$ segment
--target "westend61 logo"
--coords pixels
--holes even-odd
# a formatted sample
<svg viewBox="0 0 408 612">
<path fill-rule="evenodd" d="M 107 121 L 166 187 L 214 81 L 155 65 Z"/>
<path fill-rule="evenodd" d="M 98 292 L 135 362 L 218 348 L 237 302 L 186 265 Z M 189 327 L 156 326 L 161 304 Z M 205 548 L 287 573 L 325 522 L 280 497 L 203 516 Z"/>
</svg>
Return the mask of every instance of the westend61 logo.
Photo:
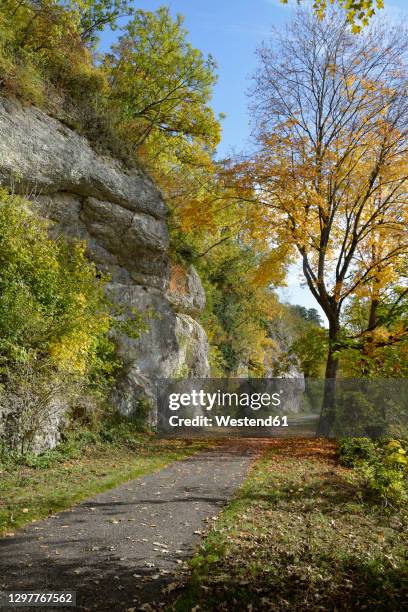
<svg viewBox="0 0 408 612">
<path fill-rule="evenodd" d="M 256 437 L 314 437 L 323 433 L 331 437 L 398 437 L 408 430 L 408 379 L 341 379 L 335 382 L 330 380 L 297 378 L 233 379 L 164 379 L 159 382 L 157 390 L 157 427 L 159 435 L 166 437 L 228 437 L 233 436 Z"/>
</svg>

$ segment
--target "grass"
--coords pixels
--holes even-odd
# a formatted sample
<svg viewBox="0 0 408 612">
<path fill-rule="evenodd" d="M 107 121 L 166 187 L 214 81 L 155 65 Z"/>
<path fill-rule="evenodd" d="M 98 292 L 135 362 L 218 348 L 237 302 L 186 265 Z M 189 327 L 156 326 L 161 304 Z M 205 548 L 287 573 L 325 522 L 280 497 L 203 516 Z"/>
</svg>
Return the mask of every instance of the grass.
<svg viewBox="0 0 408 612">
<path fill-rule="evenodd" d="M 37 457 L 26 457 L 24 461 L 12 460 L 0 462 L 0 535 L 11 535 L 18 528 L 26 524 L 67 508 L 95 494 L 109 489 L 129 480 L 160 469 L 172 462 L 188 456 L 209 444 L 203 441 L 171 440 L 159 440 L 152 434 L 132 430 L 126 425 L 113 428 L 103 433 L 95 434 L 84 431 L 73 434 L 62 444 L 54 450 Z"/>
<path fill-rule="evenodd" d="M 388 512 L 366 503 L 362 483 L 353 471 L 338 465 L 335 445 L 331 442 L 315 440 L 274 440 L 264 456 L 254 466 L 247 480 L 230 505 L 226 508 L 190 564 L 191 576 L 183 593 L 171 608 L 180 612 L 191 610 L 203 611 L 222 610 L 274 611 L 297 610 L 408 610 L 408 519 L 407 510 Z"/>
</svg>

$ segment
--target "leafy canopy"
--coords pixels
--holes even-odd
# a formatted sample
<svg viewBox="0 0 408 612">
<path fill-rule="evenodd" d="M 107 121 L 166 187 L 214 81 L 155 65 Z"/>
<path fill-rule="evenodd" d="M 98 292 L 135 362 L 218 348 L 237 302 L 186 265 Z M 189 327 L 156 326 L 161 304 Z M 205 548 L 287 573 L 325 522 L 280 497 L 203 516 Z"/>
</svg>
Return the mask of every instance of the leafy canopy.
<svg viewBox="0 0 408 612">
<path fill-rule="evenodd" d="M 216 78 L 214 74 L 215 62 L 211 56 L 206 58 L 186 40 L 187 33 L 183 26 L 183 20 L 180 15 L 173 21 L 167 8 L 161 8 L 155 13 L 137 10 L 132 20 L 124 27 L 124 33 L 105 59 L 104 67 L 110 86 L 110 105 L 115 108 L 119 128 L 139 148 L 145 147 L 148 157 L 163 156 L 180 158 L 196 145 L 213 149 L 220 136 L 220 128 L 209 103 Z"/>
<path fill-rule="evenodd" d="M 354 33 L 360 32 L 363 27 L 368 25 L 370 18 L 374 16 L 376 9 L 380 10 L 384 8 L 384 4 L 383 0 L 313 0 L 313 9 L 320 18 L 323 18 L 329 4 L 333 5 L 336 1 L 341 8 L 345 10 L 348 23 L 350 24 Z M 282 4 L 287 4 L 289 0 L 281 0 Z M 298 0 L 299 4 L 302 0 Z"/>
</svg>

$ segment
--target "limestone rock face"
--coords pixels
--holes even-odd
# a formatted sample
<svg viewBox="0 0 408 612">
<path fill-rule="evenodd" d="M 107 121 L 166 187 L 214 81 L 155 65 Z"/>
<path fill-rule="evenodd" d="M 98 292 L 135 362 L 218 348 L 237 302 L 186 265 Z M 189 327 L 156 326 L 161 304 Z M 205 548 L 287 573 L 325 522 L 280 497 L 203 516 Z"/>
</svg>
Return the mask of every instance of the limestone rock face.
<svg viewBox="0 0 408 612">
<path fill-rule="evenodd" d="M 210 376 L 210 370 L 208 360 L 208 341 L 204 330 L 196 320 L 187 314 L 180 313 L 177 317 L 176 333 L 179 349 L 177 356 L 176 373 L 187 375 L 190 377 L 201 378 Z"/>
<path fill-rule="evenodd" d="M 204 377 L 209 375 L 208 344 L 205 332 L 196 319 L 205 304 L 205 293 L 197 273 L 192 266 L 186 271 L 179 267 L 171 269 L 168 254 L 169 239 L 166 218 L 167 209 L 161 194 L 149 177 L 142 170 L 126 168 L 120 161 L 97 154 L 87 140 L 39 109 L 23 106 L 15 101 L 0 98 L 0 183 L 30 197 L 43 214 L 56 223 L 51 231 L 86 240 L 89 256 L 101 270 L 110 274 L 109 291 L 112 299 L 126 309 L 135 308 L 147 315 L 148 331 L 136 340 L 123 336 L 117 338 L 118 350 L 125 364 L 123 375 L 111 398 L 122 413 L 132 416 L 137 410 L 138 399 L 142 394 L 153 398 L 157 378 L 178 375 Z"/>
<path fill-rule="evenodd" d="M 40 110 L 33 107 L 25 108 L 12 100 L 0 99 L 0 157 L 2 161 L 0 171 L 0 182 L 5 183 L 12 181 L 19 185 L 19 189 L 35 189 L 37 193 L 71 192 L 83 196 L 93 196 L 103 201 L 109 201 L 132 211 L 147 213 L 156 218 L 163 218 L 166 213 L 166 206 L 152 182 L 145 174 L 140 171 L 127 169 L 118 161 L 98 155 L 84 138 L 55 119 L 48 116 Z"/>
<path fill-rule="evenodd" d="M 168 295 L 169 301 L 177 311 L 194 316 L 199 314 L 205 306 L 206 300 L 206 296 L 200 278 L 192 264 L 187 270 L 178 264 L 171 267 Z"/>
</svg>

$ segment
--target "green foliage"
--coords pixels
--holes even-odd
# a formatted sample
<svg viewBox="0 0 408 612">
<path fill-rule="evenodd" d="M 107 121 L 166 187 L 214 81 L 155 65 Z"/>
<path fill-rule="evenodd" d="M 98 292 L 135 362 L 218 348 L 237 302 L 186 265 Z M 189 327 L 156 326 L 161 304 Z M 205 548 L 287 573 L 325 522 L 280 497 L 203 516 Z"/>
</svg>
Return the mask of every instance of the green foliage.
<svg viewBox="0 0 408 612">
<path fill-rule="evenodd" d="M 270 333 L 280 347 L 273 364 L 273 372 L 276 377 L 286 374 L 294 367 L 305 375 L 305 379 L 314 379 L 321 378 L 324 374 L 324 367 L 327 355 L 328 345 L 328 334 L 326 329 L 321 326 L 320 316 L 314 308 L 308 309 L 300 305 L 280 304 L 277 312 L 270 322 Z"/>
<path fill-rule="evenodd" d="M 121 314 L 119 319 L 105 296 L 105 279 L 96 273 L 95 266 L 85 258 L 85 244 L 78 242 L 69 243 L 62 239 L 53 240 L 48 236 L 49 223 L 38 216 L 31 203 L 2 189 L 0 196 L 0 403 L 5 412 L 5 434 L 10 444 L 22 454 L 30 453 L 36 436 L 47 428 L 58 411 L 62 397 L 66 407 L 71 407 L 71 417 L 78 421 L 90 419 L 89 412 L 94 413 L 98 404 L 106 398 L 121 364 L 116 354 L 112 332 L 126 333 L 136 338 L 146 327 L 145 320 L 136 312 L 128 318 Z"/>
<path fill-rule="evenodd" d="M 328 347 L 328 335 L 327 330 L 316 324 L 312 318 L 313 323 L 307 320 L 306 324 L 299 325 L 296 332 L 297 337 L 290 347 L 289 352 L 295 355 L 298 361 L 299 366 L 306 378 L 317 378 L 321 377 L 327 355 Z"/>
<path fill-rule="evenodd" d="M 183 19 L 179 15 L 174 22 L 167 8 L 162 7 L 155 13 L 139 10 L 124 28 L 124 32 L 119 41 L 105 57 L 103 67 L 110 85 L 109 104 L 115 108 L 117 129 L 135 144 L 139 150 L 144 145 L 143 153 L 150 157 L 158 155 L 161 161 L 188 156 L 196 142 L 200 147 L 207 146 L 212 148 L 219 139 L 219 124 L 208 104 L 216 78 L 214 74 L 215 64 L 211 56 L 206 58 L 186 40 L 187 33 L 183 26 Z"/>
<path fill-rule="evenodd" d="M 345 438 L 339 442 L 339 459 L 341 464 L 347 467 L 355 467 L 360 461 L 372 461 L 376 455 L 378 444 L 371 439 L 362 437 L 364 438 Z"/>
<path fill-rule="evenodd" d="M 395 506 L 402 505 L 408 501 L 408 460 L 406 455 L 406 451 L 402 446 L 401 442 L 397 440 L 391 440 L 386 442 L 381 446 L 375 459 L 371 462 L 363 463 L 360 467 L 360 471 L 366 480 L 370 492 L 386 506 L 390 505 Z"/>
<path fill-rule="evenodd" d="M 251 282 L 251 272 L 255 265 L 255 254 L 253 249 L 231 242 L 218 252 L 214 251 L 207 259 L 198 262 L 198 268 L 203 279 L 207 297 L 207 306 L 202 319 L 213 347 L 212 355 L 214 369 L 221 375 L 247 375 L 259 377 L 264 376 L 268 360 L 265 355 L 273 348 L 268 331 L 268 321 L 273 314 L 278 301 L 272 291 L 262 287 L 256 287 Z"/>
<path fill-rule="evenodd" d="M 204 151 L 213 150 L 220 137 L 220 124 L 209 105 L 213 85 L 216 79 L 214 72 L 215 64 L 211 57 L 206 58 L 188 43 L 181 16 L 174 21 L 165 7 L 155 12 L 135 11 L 128 0 L 40 0 L 34 3 L 27 0 L 0 0 L 0 88 L 6 92 L 45 108 L 85 135 L 97 146 L 131 163 L 144 163 L 151 170 L 173 168 L 175 163 L 196 163 Z M 133 18 L 122 28 L 123 34 L 110 53 L 95 62 L 93 52 L 99 30 L 107 25 L 114 30 L 120 16 L 134 14 Z"/>
<path fill-rule="evenodd" d="M 322 327 L 322 320 L 318 312 L 315 308 L 307 308 L 299 305 L 292 306 L 293 311 L 299 315 L 303 320 L 307 322 L 316 324 L 318 326 Z"/>
<path fill-rule="evenodd" d="M 354 468 L 364 479 L 368 491 L 375 501 L 379 502 L 386 506 L 398 506 L 408 502 L 408 463 L 407 452 L 402 441 L 391 439 L 384 439 L 376 442 L 365 438 L 352 438 L 341 441 L 339 448 L 340 456 L 340 461 L 343 465 Z"/>
<path fill-rule="evenodd" d="M 336 400 L 336 419 L 334 429 L 344 435 L 358 435 L 363 436 L 372 434 L 377 436 L 385 434 L 386 424 L 384 416 L 381 410 L 382 406 L 377 404 L 362 391 L 346 391 L 342 393 L 337 393 Z M 376 424 L 375 432 L 367 431 L 369 423 L 372 428 L 372 423 Z"/>
<path fill-rule="evenodd" d="M 74 14 L 77 20 L 79 33 L 82 41 L 89 43 L 93 43 L 97 42 L 97 33 L 102 30 L 108 25 L 113 32 L 117 27 L 117 22 L 118 18 L 131 15 L 134 11 L 130 0 L 61 0 L 60 4 L 64 6 L 68 11 Z"/>
<path fill-rule="evenodd" d="M 97 278 L 94 265 L 85 260 L 83 243 L 75 242 L 69 244 L 61 239 L 54 241 L 47 236 L 48 224 L 34 213 L 29 202 L 17 196 L 10 195 L 4 190 L 0 190 L 0 265 L 1 269 L 0 290 L 0 364 L 3 369 L 36 356 L 49 359 L 57 368 L 68 372 L 84 374 L 96 367 L 102 353 L 109 354 L 110 347 L 105 338 L 113 322 L 104 295 L 104 281 Z"/>
<path fill-rule="evenodd" d="M 93 65 L 91 54 L 82 43 L 78 27 L 78 20 L 75 11 L 65 10 L 56 0 L 42 0 L 38 3 L 25 0 L 0 0 L 0 65 L 2 74 L 0 86 L 10 93 L 39 105 L 64 108 L 64 92 L 69 91 L 70 96 L 78 102 L 85 90 L 88 96 L 88 104 L 92 106 L 94 94 L 103 88 L 103 76 Z"/>
<path fill-rule="evenodd" d="M 347 389 L 347 384 L 338 386 L 335 401 L 335 410 L 334 433 L 340 436 L 368 436 L 376 438 L 386 437 L 404 437 L 407 432 L 406 418 L 407 412 L 407 400 L 404 396 L 404 387 L 398 384 L 392 385 L 381 379 L 376 382 L 371 380 L 366 387 L 361 379 L 359 385 L 356 384 L 356 388 Z"/>
<path fill-rule="evenodd" d="M 400 270 L 401 278 L 401 283 L 394 286 L 384 295 L 376 308 L 376 317 L 379 328 L 369 333 L 363 333 L 368 326 L 371 302 L 366 298 L 354 298 L 346 305 L 343 319 L 349 340 L 349 347 L 342 352 L 340 363 L 341 370 L 343 377 L 398 378 L 406 378 L 408 374 L 408 336 L 402 331 L 408 327 L 408 293 L 406 288 L 407 270 Z M 392 338 L 398 338 L 398 342 L 393 342 Z"/>
</svg>

